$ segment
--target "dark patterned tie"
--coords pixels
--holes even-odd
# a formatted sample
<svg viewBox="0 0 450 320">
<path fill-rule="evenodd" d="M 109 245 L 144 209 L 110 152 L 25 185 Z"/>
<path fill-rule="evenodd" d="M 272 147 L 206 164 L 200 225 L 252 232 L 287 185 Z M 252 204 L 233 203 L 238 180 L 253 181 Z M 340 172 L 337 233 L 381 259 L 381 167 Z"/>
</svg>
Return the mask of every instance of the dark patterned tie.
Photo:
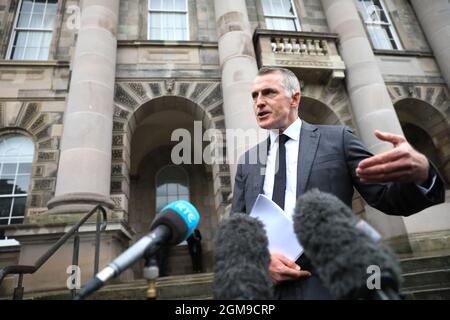
<svg viewBox="0 0 450 320">
<path fill-rule="evenodd" d="M 286 180 L 286 149 L 285 144 L 290 138 L 282 133 L 279 137 L 279 145 L 277 157 L 275 167 L 275 173 L 273 193 L 272 199 L 280 208 L 284 209 L 285 200 Z"/>
</svg>

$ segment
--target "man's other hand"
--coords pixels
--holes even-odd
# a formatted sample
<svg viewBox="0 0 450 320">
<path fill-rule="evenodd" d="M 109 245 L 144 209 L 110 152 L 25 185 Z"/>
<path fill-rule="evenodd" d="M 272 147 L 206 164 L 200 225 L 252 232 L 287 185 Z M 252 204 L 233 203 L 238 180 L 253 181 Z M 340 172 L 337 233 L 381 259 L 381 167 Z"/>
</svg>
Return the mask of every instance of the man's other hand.
<svg viewBox="0 0 450 320">
<path fill-rule="evenodd" d="M 375 136 L 380 140 L 392 143 L 394 145 L 394 149 L 371 157 L 360 162 L 358 167 L 355 172 L 362 182 L 377 183 L 390 182 L 411 183 L 415 183 L 422 186 L 428 179 L 429 173 L 429 162 L 427 158 L 412 147 L 403 136 L 377 131 L 375 131 Z"/>
<path fill-rule="evenodd" d="M 277 284 L 284 281 L 294 280 L 300 277 L 306 276 L 310 276 L 311 274 L 310 272 L 302 270 L 294 261 L 292 261 L 283 255 L 278 253 L 271 253 L 271 260 L 269 268 L 269 272 L 273 283 Z"/>
</svg>

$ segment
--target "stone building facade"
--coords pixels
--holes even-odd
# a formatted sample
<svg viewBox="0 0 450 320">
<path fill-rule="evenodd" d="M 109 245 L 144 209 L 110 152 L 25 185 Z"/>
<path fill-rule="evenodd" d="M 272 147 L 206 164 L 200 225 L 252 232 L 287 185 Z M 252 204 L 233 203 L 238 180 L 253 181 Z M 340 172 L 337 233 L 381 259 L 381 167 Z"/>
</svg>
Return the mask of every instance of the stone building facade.
<svg viewBox="0 0 450 320">
<path fill-rule="evenodd" d="M 301 117 L 307 121 L 320 124 L 342 124 L 352 127 L 372 152 L 377 153 L 387 150 L 389 146 L 376 140 L 372 131 L 377 129 L 405 135 L 410 142 L 433 161 L 450 186 L 450 49 L 450 5 L 448 0 L 364 0 L 238 0 L 230 1 L 208 0 L 155 1 L 150 0 L 0 0 L 0 125 L 0 158 L 12 137 L 24 137 L 34 145 L 23 205 L 2 204 L 1 237 L 16 240 L 21 244 L 0 247 L 1 264 L 31 264 L 96 203 L 108 209 L 108 227 L 102 234 L 100 264 L 104 265 L 145 234 L 160 206 L 177 198 L 187 198 L 200 210 L 205 272 L 211 272 L 215 231 L 220 220 L 228 214 L 235 168 L 225 155 L 242 153 L 249 146 L 243 141 L 235 143 L 224 138 L 226 129 L 258 130 L 252 111 L 250 91 L 252 81 L 260 66 L 278 66 L 290 68 L 298 75 L 302 86 Z M 415 253 L 449 248 L 450 234 L 450 195 L 447 191 L 448 202 L 407 218 L 389 217 L 367 206 L 356 194 L 352 209 L 373 224 L 398 253 Z M 73 243 L 69 242 L 34 275 L 25 277 L 25 291 L 65 288 Z M 79 230 L 81 239 L 80 260 L 83 281 L 92 276 L 93 228 L 88 223 Z M 172 275 L 189 273 L 191 267 L 186 245 L 179 245 L 170 251 L 168 271 Z M 191 160 L 184 164 L 174 165 L 171 155 L 178 142 L 173 133 L 181 129 L 191 135 L 192 153 L 182 155 Z M 212 140 L 217 155 L 211 163 L 205 163 L 197 154 Z M 141 278 L 142 271 L 139 265 L 124 274 L 122 280 Z M 7 176 L 2 173 L 2 184 L 17 183 L 17 175 Z M 4 188 L 1 199 L 17 199 Z M 36 16 L 43 21 L 37 28 L 33 21 Z"/>
</svg>

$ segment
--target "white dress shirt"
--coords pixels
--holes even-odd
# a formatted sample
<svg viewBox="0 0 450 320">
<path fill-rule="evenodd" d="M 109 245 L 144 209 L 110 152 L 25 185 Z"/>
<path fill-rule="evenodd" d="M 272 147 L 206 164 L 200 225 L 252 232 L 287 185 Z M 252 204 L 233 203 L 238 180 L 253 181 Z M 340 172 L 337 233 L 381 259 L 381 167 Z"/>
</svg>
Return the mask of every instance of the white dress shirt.
<svg viewBox="0 0 450 320">
<path fill-rule="evenodd" d="M 299 147 L 299 140 L 302 122 L 299 117 L 298 119 L 288 127 L 283 133 L 290 138 L 285 144 L 286 150 L 286 184 L 285 203 L 284 210 L 289 216 L 293 216 L 296 203 L 297 173 L 297 167 Z M 277 157 L 279 142 L 278 144 L 279 130 L 270 130 L 269 134 L 270 144 L 266 166 L 266 169 L 263 190 L 264 194 L 271 199 L 273 194 L 276 158 Z"/>
</svg>

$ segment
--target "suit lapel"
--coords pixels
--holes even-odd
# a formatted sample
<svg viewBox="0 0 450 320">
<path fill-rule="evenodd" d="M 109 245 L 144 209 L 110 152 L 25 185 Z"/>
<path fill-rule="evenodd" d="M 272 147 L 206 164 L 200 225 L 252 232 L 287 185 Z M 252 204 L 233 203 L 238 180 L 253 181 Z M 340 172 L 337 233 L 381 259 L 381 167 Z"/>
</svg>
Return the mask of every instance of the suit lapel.
<svg viewBox="0 0 450 320">
<path fill-rule="evenodd" d="M 299 152 L 297 166 L 297 185 L 296 196 L 297 198 L 305 192 L 308 181 L 310 175 L 313 162 L 317 151 L 318 145 L 320 138 L 320 133 L 318 128 L 303 121 L 301 129 L 299 147 Z"/>
<path fill-rule="evenodd" d="M 265 174 L 267 162 L 268 151 L 270 147 L 270 138 L 268 137 L 267 139 L 258 145 L 258 161 L 256 166 L 255 167 L 255 171 L 253 174 L 255 175 L 255 179 L 256 183 L 254 189 L 256 192 L 256 196 L 263 193 L 263 188 L 265 176 Z M 265 150 L 263 149 L 266 148 Z"/>
</svg>

